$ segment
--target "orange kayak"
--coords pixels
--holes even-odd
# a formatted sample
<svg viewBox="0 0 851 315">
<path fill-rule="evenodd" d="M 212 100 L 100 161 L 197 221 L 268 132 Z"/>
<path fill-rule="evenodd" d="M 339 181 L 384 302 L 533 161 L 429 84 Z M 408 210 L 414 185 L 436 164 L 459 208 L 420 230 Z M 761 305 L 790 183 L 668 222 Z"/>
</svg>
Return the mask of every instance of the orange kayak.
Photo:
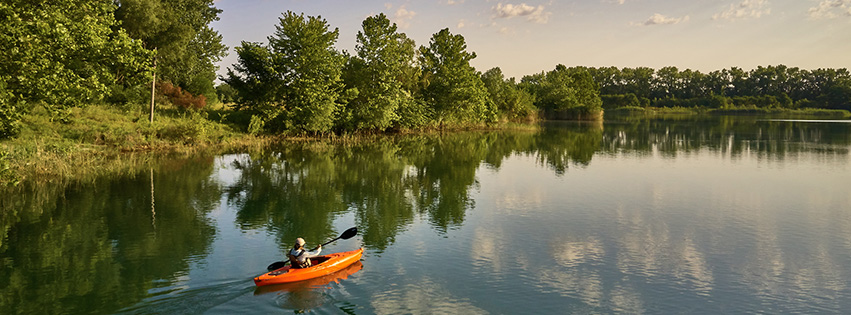
<svg viewBox="0 0 851 315">
<path fill-rule="evenodd" d="M 327 288 L 332 283 L 340 283 L 363 268 L 363 265 L 361 261 L 357 261 L 352 264 L 339 271 L 323 276 L 302 281 L 278 284 L 274 285 L 257 286 L 253 295 L 259 295 L 274 292 L 300 292 L 318 289 Z"/>
<path fill-rule="evenodd" d="M 289 265 L 284 267 L 264 274 L 254 278 L 255 285 L 258 286 L 295 282 L 311 279 L 323 276 L 339 271 L 360 260 L 363 253 L 363 248 L 352 251 L 336 253 L 311 258 L 312 267 L 306 268 L 292 268 Z"/>
</svg>

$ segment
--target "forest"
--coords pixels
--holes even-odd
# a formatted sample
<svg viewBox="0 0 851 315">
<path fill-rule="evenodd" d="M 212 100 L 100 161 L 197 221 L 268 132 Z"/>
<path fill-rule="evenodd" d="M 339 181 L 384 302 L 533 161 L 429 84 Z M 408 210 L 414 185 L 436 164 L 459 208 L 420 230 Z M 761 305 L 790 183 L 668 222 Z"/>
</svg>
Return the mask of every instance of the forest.
<svg viewBox="0 0 851 315">
<path fill-rule="evenodd" d="M 10 0 L 0 3 L 0 138 L 16 137 L 23 123 L 22 117 L 38 108 L 48 113 L 51 121 L 67 122 L 72 109 L 96 105 L 145 110 L 169 106 L 181 112 L 213 111 L 210 107 L 217 104 L 217 114 L 206 116 L 249 134 L 322 134 L 478 127 L 504 122 L 543 119 L 601 120 L 603 111 L 621 108 L 702 108 L 717 109 L 754 108 L 851 110 L 851 74 L 845 69 L 806 70 L 782 65 L 761 67 L 748 71 L 735 67 L 705 73 L 671 66 L 658 69 L 572 66 L 556 65 L 552 70 L 526 75 L 519 79 L 506 78 L 498 66 L 483 72 L 470 65 L 477 53 L 469 51 L 464 37 L 445 28 L 434 33 L 427 44 L 419 46 L 382 13 L 365 18 L 358 32 L 354 52 L 340 51 L 335 46 L 340 32 L 320 16 L 308 16 L 289 11 L 283 12 L 267 42 L 242 42 L 235 50 L 239 60 L 222 77 L 216 78 L 217 64 L 227 51 L 220 34 L 209 25 L 220 18 L 214 0 L 72 0 L 74 5 L 42 0 Z"/>
<path fill-rule="evenodd" d="M 675 107 L 738 108 L 743 107 L 799 109 L 804 108 L 817 108 L 851 110 L 851 73 L 846 69 L 824 69 L 808 70 L 782 65 L 761 67 L 748 71 L 735 67 L 710 72 L 706 74 L 688 69 L 680 71 L 677 67 L 669 66 L 656 70 L 644 67 L 619 69 L 614 67 L 600 68 L 587 68 L 594 78 L 603 100 L 603 107 L 607 109 L 630 106 L 643 107 Z"/>
</svg>

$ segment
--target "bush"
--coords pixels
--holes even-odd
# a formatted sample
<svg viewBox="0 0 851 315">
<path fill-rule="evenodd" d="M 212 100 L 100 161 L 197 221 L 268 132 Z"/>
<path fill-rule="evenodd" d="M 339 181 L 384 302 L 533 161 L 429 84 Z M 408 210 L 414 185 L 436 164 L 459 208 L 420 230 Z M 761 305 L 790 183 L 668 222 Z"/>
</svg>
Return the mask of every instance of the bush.
<svg viewBox="0 0 851 315">
<path fill-rule="evenodd" d="M 150 84 L 145 85 L 138 85 L 130 87 L 126 87 L 121 85 L 113 85 L 105 99 L 106 103 L 118 105 L 139 104 L 145 104 L 150 102 Z"/>
<path fill-rule="evenodd" d="M 3 147 L 0 147 L 0 186 L 14 186 L 18 185 L 19 181 L 17 176 L 10 168 L 8 153 Z"/>
<path fill-rule="evenodd" d="M 638 97 L 635 94 L 629 93 L 628 94 L 618 95 L 601 95 L 602 105 L 603 109 L 612 109 L 626 107 L 641 107 L 642 103 L 640 102 Z"/>
<path fill-rule="evenodd" d="M 8 138 L 17 135 L 20 129 L 20 121 L 22 108 L 15 103 L 12 98 L 11 93 L 5 89 L 5 81 L 0 80 L 0 139 Z"/>
<path fill-rule="evenodd" d="M 179 87 L 174 85 L 169 82 L 165 82 L 157 84 L 157 90 L 162 94 L 168 98 L 171 103 L 185 109 L 200 109 L 205 107 L 207 99 L 204 95 L 199 95 L 195 96 Z"/>
</svg>

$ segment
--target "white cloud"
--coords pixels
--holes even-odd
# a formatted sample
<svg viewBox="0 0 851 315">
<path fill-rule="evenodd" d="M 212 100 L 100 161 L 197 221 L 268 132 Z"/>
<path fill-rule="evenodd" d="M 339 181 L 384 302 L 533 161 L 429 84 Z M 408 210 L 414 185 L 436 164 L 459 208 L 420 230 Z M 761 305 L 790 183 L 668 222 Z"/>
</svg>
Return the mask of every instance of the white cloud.
<svg viewBox="0 0 851 315">
<path fill-rule="evenodd" d="M 415 11 L 407 10 L 405 5 L 401 5 L 396 11 L 393 20 L 400 28 L 405 29 L 410 26 L 410 22 L 417 14 Z"/>
<path fill-rule="evenodd" d="M 681 18 L 668 17 L 658 13 L 656 13 L 647 20 L 639 24 L 644 26 L 657 25 L 666 25 L 677 24 L 683 22 L 689 21 L 689 16 L 679 17 Z"/>
<path fill-rule="evenodd" d="M 459 29 L 464 28 L 465 24 L 465 22 L 463 19 L 458 22 L 457 27 Z"/>
<path fill-rule="evenodd" d="M 546 24 L 552 12 L 545 12 L 544 6 L 540 5 L 536 7 L 522 3 L 517 5 L 508 3 L 509 4 L 498 3 L 493 9 L 496 17 L 509 19 L 515 17 L 525 17 L 530 21 L 541 24 Z"/>
<path fill-rule="evenodd" d="M 728 8 L 722 12 L 713 15 L 714 20 L 722 19 L 731 20 L 736 20 L 750 18 L 760 18 L 761 16 L 770 14 L 770 8 L 768 8 L 769 1 L 765 0 L 745 0 L 738 4 L 730 4 Z"/>
<path fill-rule="evenodd" d="M 823 0 L 816 6 L 809 9 L 808 13 L 811 18 L 816 19 L 830 19 L 842 16 L 851 17 L 851 0 Z"/>
</svg>

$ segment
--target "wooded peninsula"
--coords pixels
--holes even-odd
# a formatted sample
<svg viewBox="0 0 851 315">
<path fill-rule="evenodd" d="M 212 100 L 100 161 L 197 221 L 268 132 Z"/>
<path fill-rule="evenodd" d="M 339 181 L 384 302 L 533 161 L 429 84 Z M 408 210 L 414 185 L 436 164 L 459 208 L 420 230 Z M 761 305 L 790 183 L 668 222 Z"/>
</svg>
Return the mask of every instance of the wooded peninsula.
<svg viewBox="0 0 851 315">
<path fill-rule="evenodd" d="M 205 146 L 224 150 L 248 147 L 281 136 L 325 136 L 489 127 L 504 123 L 549 119 L 600 120 L 604 113 L 639 113 L 669 109 L 716 113 L 753 113 L 782 112 L 838 118 L 851 116 L 851 73 L 846 69 L 800 69 L 783 65 L 760 67 L 748 71 L 735 67 L 705 73 L 671 66 L 662 68 L 568 67 L 559 63 L 552 70 L 508 79 L 497 66 L 482 73 L 469 64 L 477 55 L 467 50 L 465 38 L 445 28 L 434 33 L 427 45 L 418 46 L 382 13 L 365 18 L 353 52 L 335 49 L 340 32 L 321 17 L 285 11 L 266 42 L 242 42 L 235 50 L 239 60 L 222 77 L 216 78 L 217 64 L 228 52 L 220 34 L 209 25 L 220 18 L 214 0 L 76 0 L 60 2 L 37 0 L 7 0 L 0 5 L 0 185 L 14 185 L 26 178 L 60 174 L 71 165 L 89 164 L 96 168 L 110 157 L 124 152 L 192 150 Z"/>
</svg>

